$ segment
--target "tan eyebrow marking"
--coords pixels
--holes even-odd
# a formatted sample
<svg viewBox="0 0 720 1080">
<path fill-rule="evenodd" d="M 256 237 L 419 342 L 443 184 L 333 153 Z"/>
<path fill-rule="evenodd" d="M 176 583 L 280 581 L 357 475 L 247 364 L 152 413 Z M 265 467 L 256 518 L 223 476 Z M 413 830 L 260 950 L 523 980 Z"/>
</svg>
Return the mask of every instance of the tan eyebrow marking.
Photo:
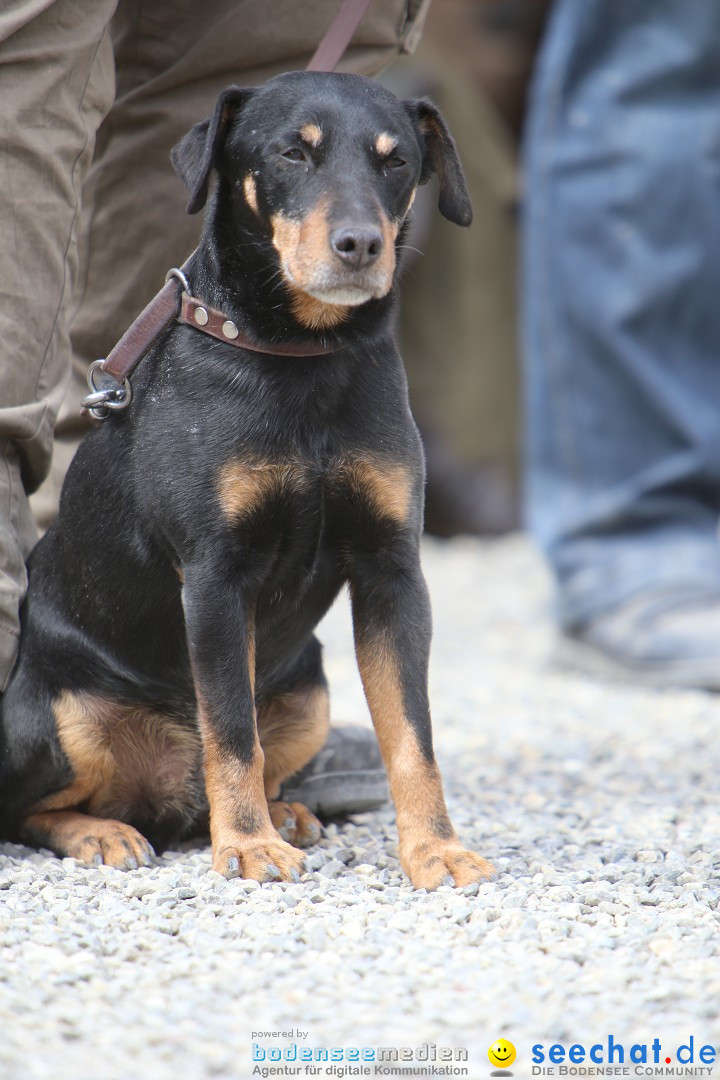
<svg viewBox="0 0 720 1080">
<path fill-rule="evenodd" d="M 323 137 L 323 133 L 319 125 L 312 123 L 308 123 L 299 129 L 299 133 L 303 140 L 314 147 L 318 147 L 322 141 Z"/>
<path fill-rule="evenodd" d="M 387 156 L 394 150 L 398 142 L 397 138 L 386 132 L 382 132 L 377 137 L 375 143 L 375 148 L 378 154 L 382 156 Z"/>
</svg>

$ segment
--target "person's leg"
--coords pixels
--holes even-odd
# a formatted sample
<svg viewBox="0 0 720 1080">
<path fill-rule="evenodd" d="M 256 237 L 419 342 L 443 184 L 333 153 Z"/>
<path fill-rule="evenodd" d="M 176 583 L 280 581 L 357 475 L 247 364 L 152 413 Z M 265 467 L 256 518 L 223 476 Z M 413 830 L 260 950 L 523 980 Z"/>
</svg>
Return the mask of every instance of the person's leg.
<svg viewBox="0 0 720 1080">
<path fill-rule="evenodd" d="M 112 102 L 113 88 L 112 56 L 107 28 L 116 0 L 98 0 L 89 5 L 81 0 L 11 0 L 0 7 L 0 143 L 3 149 L 0 165 L 0 458 L 0 692 L 6 684 L 17 650 L 18 610 L 26 585 L 24 560 L 36 538 L 26 496 L 40 484 L 49 467 L 53 427 L 67 378 L 70 350 L 65 311 L 76 273 L 77 255 L 74 239 L 81 183 L 91 158 L 97 126 Z"/>
<path fill-rule="evenodd" d="M 630 671 L 708 685 L 720 680 L 720 550 L 717 537 L 720 490 L 720 202 L 720 7 L 701 0 L 593 0 L 556 0 L 533 83 L 527 133 L 524 262 L 524 346 L 527 376 L 528 520 L 558 579 L 559 618 L 567 633 L 609 653 Z M 685 673 L 669 670 L 682 652 Z M 631 621 L 613 620 L 624 605 Z"/>
</svg>

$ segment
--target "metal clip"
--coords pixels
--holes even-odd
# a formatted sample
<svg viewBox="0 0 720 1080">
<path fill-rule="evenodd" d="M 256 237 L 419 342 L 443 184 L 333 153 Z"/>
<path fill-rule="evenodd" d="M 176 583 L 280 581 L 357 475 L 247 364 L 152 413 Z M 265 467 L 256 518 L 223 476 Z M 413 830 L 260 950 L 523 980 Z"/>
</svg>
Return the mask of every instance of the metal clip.
<svg viewBox="0 0 720 1080">
<path fill-rule="evenodd" d="M 107 372 L 101 370 L 104 360 L 97 360 L 90 365 L 87 375 L 87 382 L 91 392 L 81 402 L 82 408 L 87 410 L 98 420 L 103 420 L 108 417 L 111 411 L 119 411 L 128 407 L 132 400 L 132 388 L 128 377 L 122 385 Z M 100 386 L 96 384 L 96 374 L 100 382 Z"/>
<path fill-rule="evenodd" d="M 187 277 L 186 276 L 182 269 L 175 267 L 168 271 L 165 278 L 166 282 L 173 278 L 179 281 L 182 286 L 185 293 L 190 294 L 190 289 Z"/>
</svg>

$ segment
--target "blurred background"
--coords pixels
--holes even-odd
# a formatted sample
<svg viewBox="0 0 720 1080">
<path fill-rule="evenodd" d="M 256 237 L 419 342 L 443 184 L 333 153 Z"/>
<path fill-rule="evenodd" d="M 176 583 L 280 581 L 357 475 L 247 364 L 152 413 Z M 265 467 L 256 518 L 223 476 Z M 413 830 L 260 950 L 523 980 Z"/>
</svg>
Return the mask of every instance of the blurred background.
<svg viewBox="0 0 720 1080">
<path fill-rule="evenodd" d="M 402 284 L 401 349 L 409 376 L 413 409 L 425 441 L 428 469 L 426 531 L 437 536 L 499 534 L 517 527 L 520 521 L 520 392 L 517 329 L 517 271 L 518 205 L 520 196 L 519 151 L 529 79 L 549 4 L 541 0 L 433 0 L 419 47 L 412 57 L 400 57 L 380 78 L 402 97 L 429 95 L 439 104 L 447 119 L 462 156 L 474 209 L 472 229 L 460 230 L 437 214 L 435 184 L 419 189 L 410 244 L 419 251 L 409 252 Z"/>
</svg>

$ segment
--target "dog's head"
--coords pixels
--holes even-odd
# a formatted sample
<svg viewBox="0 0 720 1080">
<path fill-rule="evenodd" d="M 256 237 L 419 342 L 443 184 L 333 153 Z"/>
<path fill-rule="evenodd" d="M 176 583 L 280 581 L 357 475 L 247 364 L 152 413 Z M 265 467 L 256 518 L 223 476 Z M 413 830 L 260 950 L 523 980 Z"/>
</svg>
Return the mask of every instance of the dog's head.
<svg viewBox="0 0 720 1080">
<path fill-rule="evenodd" d="M 172 163 L 191 193 L 188 212 L 197 213 L 206 203 L 212 170 L 219 176 L 216 208 L 271 243 L 278 260 L 280 274 L 291 295 L 296 316 L 306 327 L 332 326 L 344 319 L 350 309 L 387 295 L 391 289 L 396 265 L 396 246 L 419 185 L 436 173 L 439 180 L 439 209 L 446 218 L 460 225 L 470 225 L 472 212 L 463 172 L 451 134 L 436 107 L 427 100 L 401 101 L 372 79 L 342 74 L 295 72 L 277 77 L 258 89 L 231 87 L 221 94 L 212 116 L 194 126 L 172 151 Z"/>
</svg>

